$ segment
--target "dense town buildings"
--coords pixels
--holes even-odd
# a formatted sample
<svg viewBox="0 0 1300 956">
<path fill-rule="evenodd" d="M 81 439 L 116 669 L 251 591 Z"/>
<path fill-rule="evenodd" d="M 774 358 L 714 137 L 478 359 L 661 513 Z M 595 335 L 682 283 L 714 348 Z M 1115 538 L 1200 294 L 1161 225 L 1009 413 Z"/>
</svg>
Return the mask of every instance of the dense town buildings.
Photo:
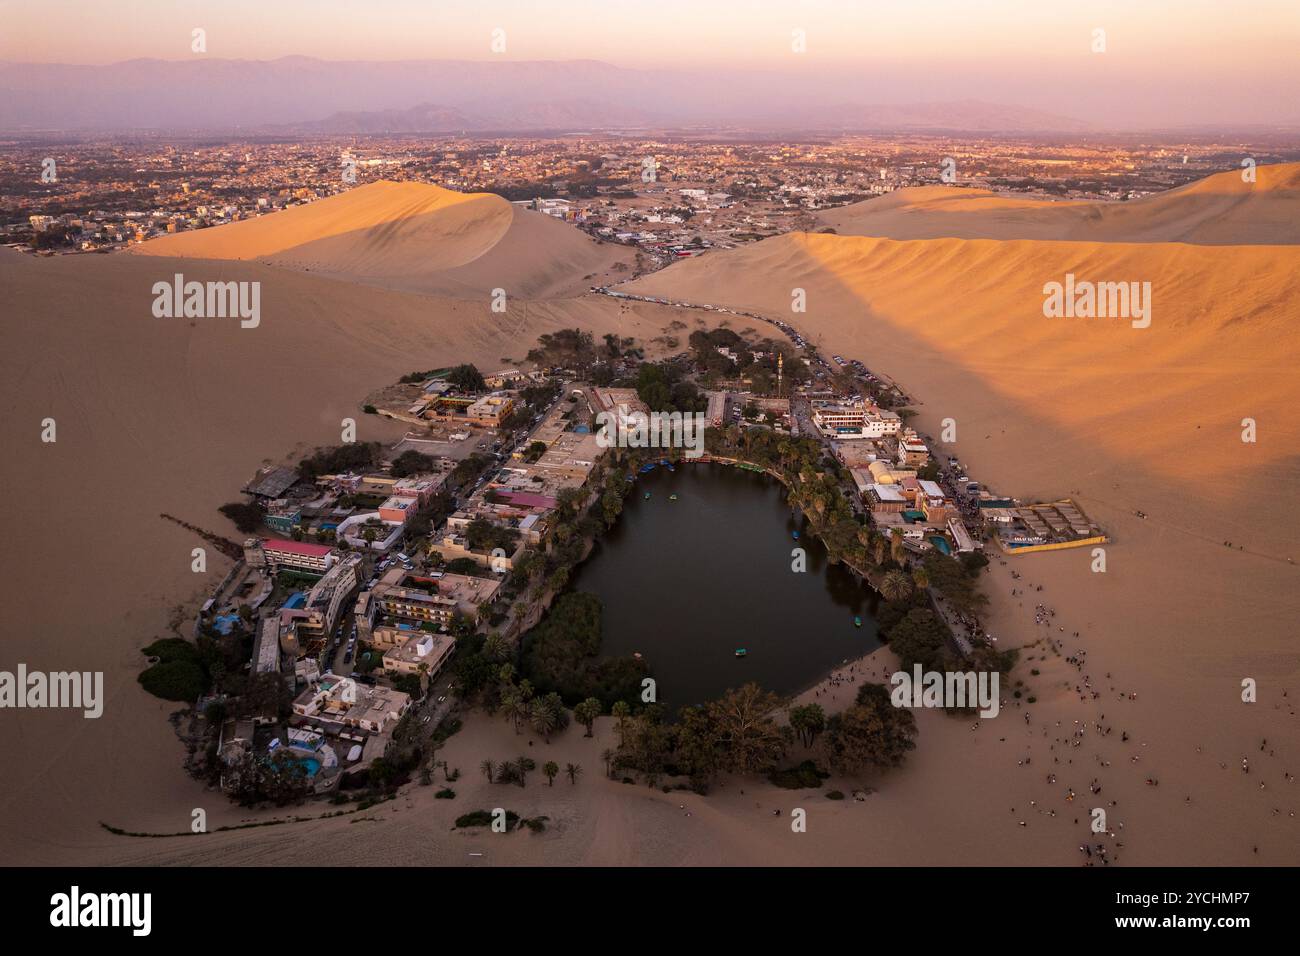
<svg viewBox="0 0 1300 956">
<path fill-rule="evenodd" d="M 947 182 L 1061 199 L 1132 199 L 1180 185 L 1238 163 L 1243 145 L 1204 139 L 1191 142 L 1048 141 L 975 134 L 908 133 L 818 137 L 807 141 L 773 141 L 768 135 L 699 138 L 667 132 L 651 137 L 616 133 L 468 138 L 440 135 L 319 136 L 288 142 L 163 139 L 11 139 L 0 146 L 0 240 L 21 248 L 61 252 L 110 250 L 169 233 L 220 225 L 324 198 L 376 179 L 424 181 L 462 192 L 491 191 L 604 239 L 641 248 L 644 268 L 798 229 L 816 229 L 813 212 L 907 187 Z M 1251 150 L 1260 163 L 1297 157 L 1261 143 Z M 54 179 L 44 173 L 53 159 Z"/>
</svg>

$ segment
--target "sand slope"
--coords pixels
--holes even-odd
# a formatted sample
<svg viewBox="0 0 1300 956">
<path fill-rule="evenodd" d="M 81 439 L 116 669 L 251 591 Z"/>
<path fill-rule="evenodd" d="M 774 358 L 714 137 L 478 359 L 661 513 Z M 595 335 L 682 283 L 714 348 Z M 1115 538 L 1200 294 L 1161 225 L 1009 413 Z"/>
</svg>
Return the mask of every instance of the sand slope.
<svg viewBox="0 0 1300 956">
<path fill-rule="evenodd" d="M 743 308 L 792 321 L 826 352 L 855 357 L 896 378 L 917 398 L 921 430 L 937 436 L 945 418 L 956 421 L 956 442 L 944 449 L 960 456 L 970 473 L 1003 493 L 1045 499 L 1072 494 L 1111 534 L 1105 573 L 1095 572 L 1089 551 L 1018 557 L 990 575 L 991 631 L 1008 647 L 1051 636 L 1087 662 L 1076 669 L 1038 647 L 1026 653 L 1041 675 L 1019 674 L 1039 700 L 1028 723 L 1001 721 L 987 767 L 963 766 L 962 792 L 985 807 L 1005 841 L 1033 843 L 1017 825 L 1060 827 L 1078 844 L 1088 838 L 1078 805 L 1063 801 L 1067 786 L 1083 796 L 1094 777 L 1122 809 L 1130 863 L 1295 863 L 1300 842 L 1300 790 L 1292 777 L 1300 763 L 1296 702 L 1300 676 L 1294 620 L 1299 612 L 1300 434 L 1300 250 L 1293 247 L 965 240 L 910 241 L 798 234 L 675 265 L 629 285 L 628 290 Z M 1042 286 L 1071 270 L 1081 278 L 1152 281 L 1153 325 L 1142 331 L 1121 320 L 1044 319 Z M 791 314 L 791 289 L 807 289 L 807 314 Z M 1242 703 L 1241 681 L 1258 681 L 1259 703 Z M 1046 627 L 1033 623 L 1037 602 L 1059 613 Z M 1242 419 L 1258 422 L 1258 442 L 1241 442 Z M 967 831 L 964 839 L 982 858 L 988 841 Z M 979 814 L 952 810 L 977 829 Z M 1086 734 L 1073 749 L 1070 729 Z M 1195 846 L 1179 835 L 1196 831 Z"/>
<path fill-rule="evenodd" d="M 841 235 L 883 236 L 896 239 L 963 238 L 1067 240 L 1118 242 L 1182 242 L 1214 245 L 1235 244 L 1290 244 L 1300 242 L 1300 163 L 1257 166 L 1255 184 L 1243 182 L 1240 170 L 1221 173 L 1170 191 L 1127 202 L 1050 202 L 956 186 L 930 186 L 902 189 L 878 198 L 823 212 L 818 218 Z"/>
<path fill-rule="evenodd" d="M 204 541 L 158 517 L 162 511 L 236 539 L 240 535 L 215 509 L 240 497 L 238 490 L 263 462 L 296 461 L 315 444 L 338 444 L 342 418 L 355 417 L 359 440 L 396 441 L 404 428 L 359 410 L 367 393 L 412 371 L 468 360 L 495 370 L 505 355 L 520 360 L 540 333 L 575 326 L 650 340 L 670 321 L 658 307 L 623 308 L 607 297 L 511 304 L 508 314 L 494 314 L 485 302 L 442 300 L 334 281 L 251 262 L 184 261 L 143 256 L 0 257 L 0 287 L 17 320 L 5 323 L 0 360 L 0 395 L 7 409 L 0 432 L 6 451 L 0 472 L 6 488 L 27 487 L 50 508 L 16 507 L 6 510 L 7 532 L 25 544 L 2 559 L 7 593 L 24 597 L 0 605 L 0 669 L 103 670 L 108 705 L 98 721 L 55 710 L 4 710 L 0 762 L 22 769 L 23 783 L 0 794 L 0 857 L 13 863 L 84 862 L 92 846 L 103 845 L 107 862 L 125 847 L 98 827 L 101 820 L 133 828 L 171 831 L 186 824 L 191 808 L 204 806 L 216 826 L 248 815 L 188 780 L 181 768 L 183 753 L 166 718 L 175 707 L 139 689 L 140 647 L 165 634 L 172 608 L 186 604 L 191 615 L 229 565 L 210 551 L 207 574 L 192 573 L 190 551 Z M 262 281 L 262 325 L 242 330 L 236 320 L 158 320 L 151 315 L 151 284 L 179 269 L 199 280 Z M 41 421 L 48 416 L 57 421 L 57 442 L 40 442 Z"/>
<path fill-rule="evenodd" d="M 1176 457 L 1194 450 L 1198 458 L 1232 462 L 1232 473 L 1255 472 L 1295 455 L 1300 419 L 1293 413 L 1300 386 L 1292 372 L 1300 356 L 1300 250 L 1284 246 L 1232 247 L 943 239 L 909 242 L 800 233 L 777 237 L 741 249 L 684 262 L 627 285 L 628 291 L 745 308 L 783 317 L 838 351 L 848 339 L 866 359 L 884 346 L 913 356 L 904 367 L 869 361 L 909 383 L 909 366 L 945 358 L 978 377 L 983 387 L 1008 396 L 1092 444 L 1092 451 L 1127 456 L 1139 448 L 1143 466 L 1195 485 L 1205 483 L 1210 473 Z M 1154 312 L 1150 329 L 1134 329 L 1127 319 L 1045 319 L 1043 284 L 1063 282 L 1067 273 L 1095 281 L 1150 281 Z M 1236 425 L 1247 414 L 1269 423 L 1270 439 L 1243 452 Z M 808 314 L 791 314 L 789 304 L 795 286 L 807 290 Z M 937 398 L 917 388 L 919 398 L 934 405 Z"/>
<path fill-rule="evenodd" d="M 465 194 L 422 183 L 378 181 L 309 204 L 213 228 L 160 237 L 132 249 L 133 254 L 187 258 L 255 260 L 284 268 L 407 291 L 465 298 L 482 298 L 498 287 L 515 297 L 538 298 L 581 294 L 591 284 L 583 279 L 588 274 L 606 275 L 623 256 L 621 247 L 599 243 L 551 217 L 523 210 L 494 193 Z"/>
<path fill-rule="evenodd" d="M 349 818 L 191 838 L 136 840 L 106 834 L 97 821 L 153 832 L 186 830 L 192 807 L 206 807 L 211 827 L 256 817 L 186 779 L 164 705 L 138 689 L 139 647 L 161 634 L 170 607 L 194 608 L 226 568 L 216 559 L 205 576 L 189 570 L 193 536 L 156 518 L 163 510 L 233 536 L 216 511 L 258 466 L 337 439 L 340 418 L 356 414 L 362 439 L 392 438 L 392 425 L 355 413 L 362 395 L 414 368 L 521 355 L 540 332 L 573 325 L 649 339 L 671 321 L 720 316 L 595 298 L 520 304 L 497 316 L 482 302 L 443 300 L 342 283 L 254 262 L 118 257 L 0 258 L 0 285 L 22 321 L 7 324 L 0 360 L 5 487 L 40 492 L 10 511 L 4 577 L 21 600 L 0 605 L 0 667 L 103 669 L 110 703 L 99 722 L 53 711 L 6 713 L 0 756 L 25 777 L 0 798 L 0 855 L 10 862 L 259 863 L 275 862 L 793 864 L 1080 863 L 1090 807 L 1103 804 L 1121 824 L 1125 863 L 1297 864 L 1300 740 L 1295 532 L 1300 496 L 1298 249 L 1088 242 L 919 241 L 792 235 L 678 264 L 632 284 L 631 290 L 760 311 L 792 321 L 822 346 L 896 377 L 919 398 L 919 427 L 936 435 L 940 419 L 956 419 L 958 452 L 979 479 L 1008 494 L 1047 497 L 1073 493 L 1112 536 L 1106 573 L 1094 573 L 1087 551 L 1023 557 L 989 572 L 990 628 L 1004 645 L 1028 648 L 1020 674 L 1035 702 L 1009 700 L 997 721 L 975 723 L 923 712 L 918 750 L 904 771 L 827 785 L 878 787 L 866 804 L 774 789 L 759 780 L 730 781 L 707 799 L 600 780 L 599 751 L 610 742 L 608 721 L 593 741 L 570 728 L 546 755 L 584 764 L 581 783 L 506 789 L 482 782 L 477 761 L 548 749 L 499 719 L 473 714 L 445 754 L 465 775 L 452 802 L 417 786 L 353 824 Z M 262 280 L 262 324 L 153 319 L 151 284 L 179 268 L 199 279 Z M 1041 286 L 1070 272 L 1098 280 L 1152 281 L 1153 325 L 1137 331 L 1122 321 L 1044 319 Z M 503 804 L 522 813 L 551 815 L 552 830 L 495 840 L 447 831 L 456 812 Z M 772 808 L 808 807 L 809 833 L 795 836 Z M 1043 648 L 1047 635 L 1088 656 L 1079 669 Z M 39 442 L 40 419 L 58 419 L 58 443 Z M 1258 420 L 1259 442 L 1241 444 L 1240 419 Z M 1032 621 L 1036 601 L 1058 610 L 1046 628 Z M 1259 681 L 1259 703 L 1242 704 L 1240 681 Z M 808 312 L 790 313 L 792 288 L 807 290 Z"/>
</svg>

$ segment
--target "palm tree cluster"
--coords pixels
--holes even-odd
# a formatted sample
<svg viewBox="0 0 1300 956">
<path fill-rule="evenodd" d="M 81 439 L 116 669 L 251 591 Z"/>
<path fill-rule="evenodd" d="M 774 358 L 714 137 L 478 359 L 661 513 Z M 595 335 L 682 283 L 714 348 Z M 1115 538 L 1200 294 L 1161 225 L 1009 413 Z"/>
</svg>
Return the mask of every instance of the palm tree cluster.
<svg viewBox="0 0 1300 956">
<path fill-rule="evenodd" d="M 487 758 L 480 763 L 480 769 L 489 783 L 506 784 L 512 783 L 522 787 L 526 786 L 527 775 L 537 769 L 537 763 L 531 758 L 521 755 L 515 759 L 495 762 Z M 541 768 L 548 781 L 548 785 L 553 786 L 555 778 L 562 772 L 558 763 L 554 761 L 546 761 Z M 582 765 L 567 761 L 562 771 L 569 777 L 571 784 L 576 784 L 577 777 L 582 773 Z"/>
<path fill-rule="evenodd" d="M 784 702 L 752 682 L 701 706 L 681 708 L 676 724 L 665 723 L 661 705 L 649 705 L 634 716 L 625 701 L 616 703 L 612 710 L 620 742 L 617 750 L 602 755 L 609 774 L 617 770 L 638 772 L 653 787 L 667 774 L 689 776 L 693 788 L 704 793 L 719 772 L 757 773 L 775 766 L 793 740 L 793 732 L 776 721 Z"/>
<path fill-rule="evenodd" d="M 553 692 L 537 697 L 531 682 L 526 679 L 514 683 L 514 666 L 507 663 L 500 666 L 499 678 L 501 686 L 499 695 L 501 712 L 513 723 L 516 733 L 520 733 L 523 725 L 528 725 L 549 744 L 551 734 L 566 727 L 569 719 L 568 713 L 559 694 Z"/>
</svg>

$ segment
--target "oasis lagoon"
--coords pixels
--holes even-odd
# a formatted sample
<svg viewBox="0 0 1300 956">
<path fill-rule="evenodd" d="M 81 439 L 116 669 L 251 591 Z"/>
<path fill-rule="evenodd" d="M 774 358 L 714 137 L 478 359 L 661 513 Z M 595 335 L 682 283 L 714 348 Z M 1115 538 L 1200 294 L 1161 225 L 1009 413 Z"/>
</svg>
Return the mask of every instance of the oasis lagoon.
<svg viewBox="0 0 1300 956">
<path fill-rule="evenodd" d="M 604 605 L 602 656 L 619 657 L 641 653 L 657 683 L 657 698 L 673 712 L 682 705 L 702 703 L 751 680 L 781 695 L 793 694 L 818 681 L 833 668 L 880 646 L 873 613 L 879 596 L 844 566 L 830 563 L 825 549 L 786 502 L 786 489 L 770 476 L 715 464 L 678 464 L 673 473 L 662 467 L 639 477 L 620 517 L 574 576 L 573 588 L 595 594 Z M 792 570 L 794 548 L 807 552 L 806 572 Z"/>
</svg>

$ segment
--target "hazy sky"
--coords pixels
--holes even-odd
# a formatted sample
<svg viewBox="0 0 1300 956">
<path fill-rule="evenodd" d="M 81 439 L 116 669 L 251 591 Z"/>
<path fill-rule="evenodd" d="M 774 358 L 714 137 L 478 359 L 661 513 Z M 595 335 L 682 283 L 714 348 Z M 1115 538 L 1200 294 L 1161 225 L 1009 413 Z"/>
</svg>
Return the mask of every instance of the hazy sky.
<svg viewBox="0 0 1300 956">
<path fill-rule="evenodd" d="M 1086 119 L 1106 112 L 1145 123 L 1165 114 L 1170 121 L 1296 121 L 1300 87 L 1300 0 L 1103 0 L 1096 2 L 1033 0 L 604 0 L 56 0 L 37 3 L 0 0 L 0 60 L 100 64 L 138 57 L 189 59 L 192 28 L 207 30 L 207 57 L 266 59 L 295 54 L 330 59 L 421 59 L 426 58 L 599 59 L 621 66 L 693 69 L 748 68 L 825 75 L 831 96 L 836 77 L 849 75 L 878 84 L 880 103 L 970 97 L 1041 108 Z M 1096 27 L 1106 31 L 1106 53 L 1094 54 L 1090 49 Z M 490 45 L 494 28 L 505 30 L 506 51 L 495 55 Z M 806 53 L 792 52 L 792 30 L 806 31 Z"/>
</svg>

